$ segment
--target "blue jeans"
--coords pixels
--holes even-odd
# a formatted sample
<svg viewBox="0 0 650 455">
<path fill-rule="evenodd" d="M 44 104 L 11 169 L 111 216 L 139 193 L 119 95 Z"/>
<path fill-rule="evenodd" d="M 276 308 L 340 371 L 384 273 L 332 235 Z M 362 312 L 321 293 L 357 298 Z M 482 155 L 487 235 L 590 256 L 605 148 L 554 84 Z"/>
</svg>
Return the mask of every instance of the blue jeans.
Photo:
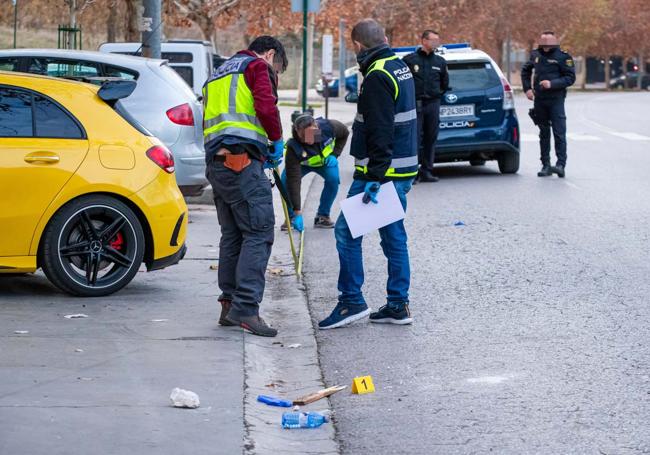
<svg viewBox="0 0 650 455">
<path fill-rule="evenodd" d="M 366 304 L 361 290 L 364 282 L 364 276 L 362 250 L 362 244 L 363 236 L 353 239 L 344 216 L 340 213 L 335 228 L 336 244 L 340 262 L 340 269 L 338 282 L 339 298 L 339 303 L 350 304 Z M 408 303 L 408 294 L 410 283 L 410 268 L 407 241 L 407 236 L 403 219 L 379 229 L 382 250 L 388 261 L 387 303 L 399 305 Z M 394 181 L 397 193 L 405 211 L 407 204 L 406 194 L 410 191 L 412 184 L 412 179 Z M 367 182 L 355 179 L 352 184 L 348 193 L 348 198 L 363 192 Z"/>
<path fill-rule="evenodd" d="M 339 171 L 338 165 L 330 167 L 326 166 L 318 167 L 313 167 L 301 165 L 301 177 L 305 176 L 311 172 L 315 172 L 324 179 L 324 186 L 320 198 L 320 202 L 317 213 L 318 216 L 325 216 L 329 217 L 331 209 L 337 195 L 340 182 Z M 284 170 L 281 175 L 281 179 L 286 188 L 286 170 Z"/>
</svg>

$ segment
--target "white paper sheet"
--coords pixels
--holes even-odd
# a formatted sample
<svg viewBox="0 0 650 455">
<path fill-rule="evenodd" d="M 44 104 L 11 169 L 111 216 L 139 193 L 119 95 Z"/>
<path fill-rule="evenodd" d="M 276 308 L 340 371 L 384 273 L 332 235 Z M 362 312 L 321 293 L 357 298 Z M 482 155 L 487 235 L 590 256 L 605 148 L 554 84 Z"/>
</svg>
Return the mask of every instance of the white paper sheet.
<svg viewBox="0 0 650 455">
<path fill-rule="evenodd" d="M 370 202 L 364 205 L 363 200 L 364 192 L 344 200 L 340 204 L 341 208 L 351 232 L 353 239 L 405 218 L 405 213 L 398 196 L 393 181 L 382 184 L 377 196 L 377 204 Z"/>
</svg>

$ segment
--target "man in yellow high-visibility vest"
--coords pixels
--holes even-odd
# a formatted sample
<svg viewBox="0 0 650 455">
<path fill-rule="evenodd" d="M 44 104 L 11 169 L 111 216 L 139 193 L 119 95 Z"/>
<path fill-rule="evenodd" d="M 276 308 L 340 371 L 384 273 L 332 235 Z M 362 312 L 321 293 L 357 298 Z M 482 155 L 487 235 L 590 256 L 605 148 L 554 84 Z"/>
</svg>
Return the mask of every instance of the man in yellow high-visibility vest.
<svg viewBox="0 0 650 455">
<path fill-rule="evenodd" d="M 287 60 L 283 45 L 272 36 L 262 36 L 255 39 L 246 50 L 238 52 L 219 67 L 203 88 L 204 116 L 204 136 L 207 169 L 206 174 L 212 186 L 221 231 L 218 280 L 222 293 L 218 299 L 222 306 L 219 322 L 221 326 L 238 325 L 256 335 L 274 337 L 278 331 L 269 326 L 258 314 L 265 287 L 265 274 L 274 238 L 275 217 L 270 183 L 263 172 L 263 168 L 277 167 L 281 161 L 284 149 L 281 124 L 277 103 L 277 74 L 286 70 Z"/>
</svg>

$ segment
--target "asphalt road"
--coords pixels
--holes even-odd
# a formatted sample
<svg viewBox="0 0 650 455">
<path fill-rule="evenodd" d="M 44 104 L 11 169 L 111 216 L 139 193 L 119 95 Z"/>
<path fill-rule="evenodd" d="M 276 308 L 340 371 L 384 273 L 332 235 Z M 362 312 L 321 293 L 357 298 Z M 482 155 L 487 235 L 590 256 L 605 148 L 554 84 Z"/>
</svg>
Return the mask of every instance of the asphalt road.
<svg viewBox="0 0 650 455">
<path fill-rule="evenodd" d="M 411 308 L 415 321 L 411 327 L 372 325 L 364 321 L 347 328 L 318 332 L 317 341 L 326 384 L 348 383 L 353 376 L 372 374 L 377 389 L 373 395 L 339 394 L 332 397 L 337 435 L 343 454 L 521 453 L 584 453 L 623 454 L 650 453 L 650 321 L 649 294 L 650 156 L 650 93 L 571 93 L 567 101 L 569 141 L 567 179 L 538 178 L 539 161 L 535 127 L 525 114 L 531 103 L 518 96 L 517 103 L 523 138 L 521 167 L 518 175 L 500 175 L 494 161 L 480 168 L 462 164 L 437 166 L 440 183 L 416 185 L 409 195 L 407 219 L 412 272 Z M 325 317 L 335 305 L 338 262 L 332 232 L 308 228 L 306 235 L 306 283 L 313 323 Z M 384 305 L 386 265 L 376 233 L 364 239 L 366 282 L 364 292 L 372 309 Z M 309 196 L 306 220 L 315 212 L 321 185 L 317 178 Z M 339 198 L 344 196 L 351 179 L 350 158 L 342 162 L 343 178 Z"/>
</svg>

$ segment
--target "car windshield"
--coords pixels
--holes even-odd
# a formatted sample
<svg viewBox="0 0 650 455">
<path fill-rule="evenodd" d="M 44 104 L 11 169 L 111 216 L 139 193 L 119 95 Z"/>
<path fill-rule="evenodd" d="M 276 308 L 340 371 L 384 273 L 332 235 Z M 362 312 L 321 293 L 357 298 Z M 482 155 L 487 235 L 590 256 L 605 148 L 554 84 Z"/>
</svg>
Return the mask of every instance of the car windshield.
<svg viewBox="0 0 650 455">
<path fill-rule="evenodd" d="M 449 62 L 448 65 L 450 84 L 454 91 L 463 90 L 470 90 L 485 89 L 500 84 L 499 78 L 495 70 L 490 62 L 482 61 L 477 62 Z"/>
</svg>

